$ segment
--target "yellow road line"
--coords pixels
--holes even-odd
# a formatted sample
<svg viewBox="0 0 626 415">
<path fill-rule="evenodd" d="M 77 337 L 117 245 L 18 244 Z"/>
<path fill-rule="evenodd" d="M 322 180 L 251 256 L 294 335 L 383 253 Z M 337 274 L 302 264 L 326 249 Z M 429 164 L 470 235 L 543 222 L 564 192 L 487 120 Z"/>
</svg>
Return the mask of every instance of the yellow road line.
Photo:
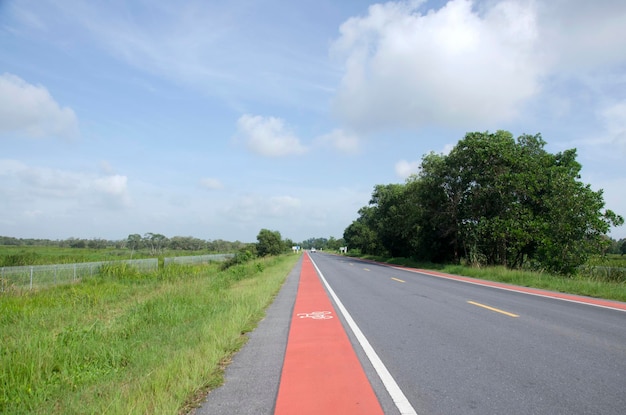
<svg viewBox="0 0 626 415">
<path fill-rule="evenodd" d="M 399 282 L 405 283 L 405 281 L 403 280 L 392 277 L 391 278 L 391 279 Z"/>
<path fill-rule="evenodd" d="M 486 305 L 471 301 L 467 301 L 467 303 L 480 307 L 496 312 L 515 318 L 520 316 L 519 315 L 511 313 L 495 308 Z"/>
<path fill-rule="evenodd" d="M 363 269 L 366 271 L 370 271 L 370 269 L 366 268 Z"/>
</svg>

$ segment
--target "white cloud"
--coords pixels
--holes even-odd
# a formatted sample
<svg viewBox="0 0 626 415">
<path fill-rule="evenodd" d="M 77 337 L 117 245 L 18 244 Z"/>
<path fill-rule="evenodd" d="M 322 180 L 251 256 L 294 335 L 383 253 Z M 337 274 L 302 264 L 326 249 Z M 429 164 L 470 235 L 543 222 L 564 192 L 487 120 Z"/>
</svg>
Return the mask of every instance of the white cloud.
<svg viewBox="0 0 626 415">
<path fill-rule="evenodd" d="M 216 190 L 224 188 L 220 180 L 215 178 L 204 178 L 200 180 L 200 185 L 204 188 L 210 190 Z"/>
<path fill-rule="evenodd" d="M 535 52 L 537 41 L 536 15 L 532 2 L 505 1 L 497 3 L 480 14 L 473 7 L 473 2 L 468 0 L 452 0 L 440 9 L 423 14 L 418 11 L 419 3 L 389 3 L 370 6 L 367 16 L 351 18 L 340 26 L 340 36 L 332 46 L 333 55 L 343 62 L 345 72 L 334 102 L 334 109 L 344 121 L 361 130 L 382 128 L 391 126 L 418 127 L 427 124 L 440 124 L 460 126 L 482 122 L 495 122 L 514 118 L 522 104 L 539 91 L 539 79 L 545 68 Z"/>
<path fill-rule="evenodd" d="M 333 103 L 333 110 L 345 123 L 360 132 L 391 127 L 412 128 L 434 125 L 471 129 L 496 129 L 503 123 L 522 119 L 525 110 L 542 105 L 554 111 L 554 115 L 563 116 L 564 112 L 575 111 L 580 102 L 571 95 L 573 85 L 582 90 L 580 98 L 602 100 L 609 96 L 618 97 L 622 89 L 614 86 L 624 82 L 623 69 L 626 61 L 626 2 L 619 0 L 604 0 L 597 2 L 582 0 L 488 0 L 450 0 L 438 9 L 427 10 L 425 1 L 393 2 L 371 5 L 366 15 L 349 19 L 341 25 L 339 36 L 332 45 L 332 54 L 343 67 L 343 76 Z M 553 109 L 556 102 L 561 108 Z"/>
<path fill-rule="evenodd" d="M 409 177 L 410 175 L 418 173 L 421 163 L 418 161 L 414 161 L 410 162 L 405 160 L 399 160 L 395 165 L 395 172 L 400 178 L 405 179 Z"/>
<path fill-rule="evenodd" d="M 105 208 L 121 208 L 130 206 L 130 197 L 127 185 L 127 177 L 119 175 L 98 176 L 82 173 L 42 167 L 36 167 L 14 160 L 0 160 L 0 194 L 4 194 L 3 203 L 12 205 L 16 211 L 32 210 L 32 205 L 44 206 L 39 210 L 45 210 L 46 205 L 63 206 L 66 210 L 88 205 Z"/>
<path fill-rule="evenodd" d="M 60 106 L 53 98 L 45 87 L 33 85 L 14 75 L 6 73 L 0 76 L 0 133 L 21 133 L 33 137 L 51 137 L 72 138 L 78 135 L 78 122 L 74 111 L 70 108 Z"/>
<path fill-rule="evenodd" d="M 348 132 L 342 129 L 336 129 L 331 132 L 317 138 L 316 141 L 325 144 L 329 144 L 336 149 L 341 152 L 348 154 L 352 154 L 356 153 L 359 149 L 359 140 L 357 135 Z"/>
<path fill-rule="evenodd" d="M 291 155 L 303 154 L 307 150 L 300 142 L 299 138 L 295 136 L 281 118 L 256 116 L 245 114 L 238 119 L 237 124 L 237 138 L 244 141 L 249 149 L 253 152 L 260 155 L 270 157 L 279 157 Z"/>
</svg>

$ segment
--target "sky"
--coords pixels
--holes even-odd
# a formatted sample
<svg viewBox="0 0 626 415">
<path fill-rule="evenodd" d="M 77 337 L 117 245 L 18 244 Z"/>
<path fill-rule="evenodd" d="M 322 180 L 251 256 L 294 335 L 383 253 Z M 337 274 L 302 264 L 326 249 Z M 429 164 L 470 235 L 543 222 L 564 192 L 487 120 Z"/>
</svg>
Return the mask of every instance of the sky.
<svg viewBox="0 0 626 415">
<path fill-rule="evenodd" d="M 271 229 L 296 242 L 316 237 L 339 238 L 369 200 L 376 184 L 402 183 L 417 170 L 422 156 L 430 152 L 447 153 L 467 132 L 507 130 L 515 136 L 541 133 L 551 154 L 575 147 L 583 168 L 581 180 L 595 190 L 603 189 L 606 207 L 626 217 L 626 2 L 619 0 L 477 0 L 370 2 L 363 0 L 180 0 L 81 1 L 77 0 L 0 0 L 0 235 L 22 238 L 102 238 L 116 241 L 136 233 L 253 242 L 261 229 Z M 610 231 L 614 239 L 626 238 L 626 225 Z"/>
</svg>

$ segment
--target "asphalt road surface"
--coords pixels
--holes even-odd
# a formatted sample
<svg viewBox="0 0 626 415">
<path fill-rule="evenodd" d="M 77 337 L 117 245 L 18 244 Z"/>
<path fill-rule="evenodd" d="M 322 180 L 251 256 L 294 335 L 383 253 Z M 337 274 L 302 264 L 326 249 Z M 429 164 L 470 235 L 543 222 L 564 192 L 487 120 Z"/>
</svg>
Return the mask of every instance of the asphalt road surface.
<svg viewBox="0 0 626 415">
<path fill-rule="evenodd" d="M 370 342 L 418 414 L 626 414 L 626 316 L 624 312 L 453 281 L 331 255 L 317 255 L 314 260 L 328 282 Z"/>
<path fill-rule="evenodd" d="M 459 282 L 334 255 L 315 253 L 311 257 L 332 289 L 367 339 L 417 414 L 626 414 L 626 312 Z M 212 393 L 198 414 L 231 413 L 271 414 L 278 384 L 281 363 L 280 352 L 284 353 L 288 321 L 293 305 L 297 276 L 294 270 L 276 301 L 268 311 L 268 316 L 253 334 L 249 343 L 234 360 L 235 374 L 241 357 L 244 361 L 246 386 L 227 372 L 225 386 Z M 346 328 L 386 414 L 399 413 L 350 329 Z M 233 402 L 249 401 L 248 410 L 231 407 L 223 412 L 218 411 Z M 274 354 L 272 359 L 250 357 L 267 348 Z M 254 336 L 264 339 L 260 350 Z M 263 335 L 270 329 L 276 331 L 275 335 Z M 266 391 L 255 391 L 262 384 Z M 265 406 L 254 406 L 257 400 Z"/>
</svg>

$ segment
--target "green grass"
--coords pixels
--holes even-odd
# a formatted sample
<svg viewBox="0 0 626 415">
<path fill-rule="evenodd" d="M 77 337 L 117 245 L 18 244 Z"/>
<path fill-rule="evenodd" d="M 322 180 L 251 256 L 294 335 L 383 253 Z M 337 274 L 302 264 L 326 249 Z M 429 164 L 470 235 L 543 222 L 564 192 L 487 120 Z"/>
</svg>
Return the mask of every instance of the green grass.
<svg viewBox="0 0 626 415">
<path fill-rule="evenodd" d="M 462 265 L 438 264 L 418 262 L 408 258 L 389 258 L 369 256 L 362 256 L 363 258 L 372 260 L 415 268 L 435 270 L 440 272 L 486 280 L 513 284 L 521 286 L 537 288 L 560 292 L 606 299 L 626 302 L 626 280 L 619 277 L 613 281 L 601 275 L 582 272 L 575 276 L 569 277 L 554 275 L 543 272 L 537 272 L 521 270 L 513 270 L 502 267 L 483 267 L 479 268 Z"/>
<path fill-rule="evenodd" d="M 5 266 L 44 265 L 89 262 L 110 261 L 133 259 L 154 258 L 147 249 L 135 251 L 124 248 L 105 248 L 101 249 L 87 248 L 76 248 L 49 246 L 14 246 L 0 245 L 0 267 Z M 202 255 L 212 253 L 207 251 L 198 251 L 164 250 L 158 255 L 160 258 L 187 255 Z"/>
<path fill-rule="evenodd" d="M 112 269 L 102 275 L 82 282 L 24 294 L 0 296 L 0 413 L 61 414 L 143 414 L 150 413 L 169 414 L 186 413 L 207 390 L 221 384 L 223 364 L 247 341 L 243 334 L 254 328 L 297 260 L 297 255 L 260 259 L 221 271 L 219 263 L 200 266 L 171 266 L 150 274 Z"/>
</svg>

